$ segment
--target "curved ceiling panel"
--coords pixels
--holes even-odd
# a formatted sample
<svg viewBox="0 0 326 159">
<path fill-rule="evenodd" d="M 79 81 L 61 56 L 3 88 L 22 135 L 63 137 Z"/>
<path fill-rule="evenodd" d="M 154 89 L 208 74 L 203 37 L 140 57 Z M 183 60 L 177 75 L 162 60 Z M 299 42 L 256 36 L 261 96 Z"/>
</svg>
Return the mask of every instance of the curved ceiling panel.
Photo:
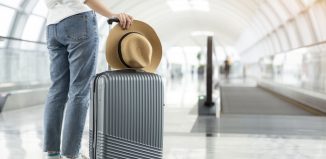
<svg viewBox="0 0 326 159">
<path fill-rule="evenodd" d="M 208 31 L 213 32 L 220 43 L 227 45 L 233 45 L 236 41 L 241 33 L 248 25 L 257 8 L 262 0 L 248 0 L 244 1 L 234 0 L 208 0 L 210 9 L 208 12 L 202 11 L 195 11 L 193 10 L 177 12 L 173 12 L 166 0 L 135 0 L 131 1 L 111 0 L 106 0 L 106 2 L 114 11 L 118 12 L 120 11 L 132 14 L 136 19 L 140 19 L 149 23 L 155 28 L 162 40 L 166 43 L 173 45 L 189 45 L 194 44 L 191 42 L 197 43 L 197 45 L 204 45 L 205 43 L 200 36 L 194 37 L 190 34 L 194 31 Z"/>
</svg>

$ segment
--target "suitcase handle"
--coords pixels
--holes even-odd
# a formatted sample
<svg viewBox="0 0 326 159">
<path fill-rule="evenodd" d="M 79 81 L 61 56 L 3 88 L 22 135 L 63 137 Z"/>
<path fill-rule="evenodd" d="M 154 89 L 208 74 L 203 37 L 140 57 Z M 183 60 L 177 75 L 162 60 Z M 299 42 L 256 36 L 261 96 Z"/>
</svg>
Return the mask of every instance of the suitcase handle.
<svg viewBox="0 0 326 159">
<path fill-rule="evenodd" d="M 109 25 L 109 30 L 113 29 L 112 28 L 112 24 L 115 22 L 118 23 L 121 21 L 119 19 L 115 17 L 116 18 L 109 18 L 107 21 L 107 22 Z M 108 65 L 108 71 L 111 71 L 111 67 L 112 66 Z"/>
<path fill-rule="evenodd" d="M 110 26 L 111 25 L 115 22 L 118 23 L 121 21 L 117 18 L 111 18 L 107 20 L 107 22 Z"/>
</svg>

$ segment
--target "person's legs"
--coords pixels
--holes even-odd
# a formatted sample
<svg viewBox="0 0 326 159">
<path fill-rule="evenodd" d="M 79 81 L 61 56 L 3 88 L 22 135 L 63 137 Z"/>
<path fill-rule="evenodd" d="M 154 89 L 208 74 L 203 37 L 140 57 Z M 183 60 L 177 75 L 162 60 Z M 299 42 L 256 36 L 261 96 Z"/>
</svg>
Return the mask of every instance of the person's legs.
<svg viewBox="0 0 326 159">
<path fill-rule="evenodd" d="M 62 142 L 62 150 L 61 148 L 62 155 L 73 159 L 79 155 L 80 146 L 87 112 L 89 104 L 90 94 L 90 85 L 92 77 L 95 75 L 97 58 L 98 44 L 97 26 L 95 16 L 91 11 L 80 15 L 74 16 L 66 20 L 62 23 L 67 33 L 65 37 L 63 37 L 68 43 L 69 61 L 70 77 L 69 96 L 66 108 L 63 127 Z M 74 31 L 70 31 L 69 29 L 74 29 Z M 67 29 L 68 26 L 72 28 Z"/>
<path fill-rule="evenodd" d="M 64 110 L 68 95 L 70 79 L 68 53 L 65 46 L 58 42 L 55 37 L 55 25 L 48 26 L 47 35 L 48 46 L 51 64 L 50 67 L 50 73 L 52 84 L 49 90 L 44 112 L 44 151 L 49 153 L 50 156 L 58 155 L 60 152 L 60 144 L 62 123 Z"/>
</svg>

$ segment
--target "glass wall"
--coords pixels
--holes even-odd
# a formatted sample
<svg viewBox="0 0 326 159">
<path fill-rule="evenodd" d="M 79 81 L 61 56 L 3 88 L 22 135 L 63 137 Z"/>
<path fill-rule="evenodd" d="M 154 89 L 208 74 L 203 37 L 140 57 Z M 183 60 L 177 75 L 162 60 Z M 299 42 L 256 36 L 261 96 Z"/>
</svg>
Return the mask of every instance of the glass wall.
<svg viewBox="0 0 326 159">
<path fill-rule="evenodd" d="M 257 12 L 254 16 L 250 26 L 243 32 L 238 41 L 237 48 L 240 52 L 242 62 L 245 63 L 247 76 L 249 76 L 274 82 L 278 84 L 309 90 L 321 93 L 326 93 L 326 60 L 326 1 L 324 0 L 267 0 L 262 3 Z"/>
<path fill-rule="evenodd" d="M 261 69 L 261 75 L 262 79 L 275 82 L 275 83 L 289 86 L 313 91 L 326 94 L 326 43 L 323 44 L 307 47 L 302 48 L 287 52 L 277 54 L 265 57 L 260 59 L 259 65 Z"/>
<path fill-rule="evenodd" d="M 46 47 L 46 17 L 48 11 L 43 0 L 36 1 L 28 0 L 0 0 L 0 17 L 1 21 L 0 34 L 1 38 L 0 39 L 0 92 L 3 86 L 18 86 L 28 87 L 32 85 L 46 85 L 50 84 L 49 68 L 50 66 L 48 51 Z M 108 30 L 107 25 L 104 26 L 105 18 L 98 16 L 99 23 L 103 24 L 100 30 L 100 47 L 98 65 L 98 72 L 102 72 L 107 70 L 107 64 L 105 56 L 105 43 Z M 10 40 L 14 38 L 18 40 Z"/>
<path fill-rule="evenodd" d="M 31 43 L 37 47 L 37 51 L 35 50 L 12 48 L 0 48 L 0 84 L 7 84 L 9 83 L 17 85 L 24 85 L 45 84 L 50 82 L 49 73 L 49 59 L 45 44 L 39 44 Z M 32 45 L 28 42 L 20 42 L 20 44 L 25 46 Z M 13 41 L 5 40 L 0 42 L 0 43 L 5 42 L 9 43 Z"/>
<path fill-rule="evenodd" d="M 263 2 L 253 17 L 251 24 L 242 34 L 239 39 L 236 46 L 242 56 L 243 62 L 248 64 L 255 63 L 261 58 L 267 55 L 280 53 L 306 46 L 315 44 L 326 40 L 326 32 L 324 28 L 326 28 L 326 1 L 314 0 L 268 0 Z"/>
</svg>

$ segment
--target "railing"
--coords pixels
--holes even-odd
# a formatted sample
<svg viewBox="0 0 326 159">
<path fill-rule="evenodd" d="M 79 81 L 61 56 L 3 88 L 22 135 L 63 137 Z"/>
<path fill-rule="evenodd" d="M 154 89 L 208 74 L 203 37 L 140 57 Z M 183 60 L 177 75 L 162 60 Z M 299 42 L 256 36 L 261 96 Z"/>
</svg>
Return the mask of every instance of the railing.
<svg viewBox="0 0 326 159">
<path fill-rule="evenodd" d="M 205 105 L 208 106 L 213 106 L 214 104 L 212 97 L 213 99 L 213 71 L 214 73 L 213 68 L 213 36 L 212 38 L 211 36 L 207 38 L 207 58 L 206 75 L 206 100 Z"/>
<path fill-rule="evenodd" d="M 322 45 L 326 44 L 326 41 L 322 41 L 312 44 L 307 45 L 295 48 L 290 49 L 283 51 L 274 53 L 273 55 L 282 54 L 289 52 L 290 52 L 301 49 L 308 48 L 309 48 Z"/>
<path fill-rule="evenodd" d="M 47 90 L 51 83 L 50 76 L 50 63 L 48 51 L 46 47 L 46 43 L 41 41 L 34 41 L 23 39 L 16 38 L 12 37 L 8 37 L 0 36 L 0 114 L 2 109 L 4 110 L 8 110 L 43 104 Z M 97 66 L 99 73 L 107 69 L 107 65 L 104 52 L 100 52 L 98 58 L 99 56 L 98 66 Z M 2 49 L 1 46 L 5 46 Z"/>
<path fill-rule="evenodd" d="M 27 40 L 13 37 L 10 37 L 0 36 L 0 41 L 9 40 L 11 40 L 18 41 L 31 43 L 38 44 L 46 45 L 46 42 L 38 41 Z"/>
<path fill-rule="evenodd" d="M 198 115 L 201 116 L 215 116 L 217 112 L 217 104 L 219 103 L 214 103 L 215 99 L 213 99 L 213 84 L 214 86 L 213 75 L 214 71 L 213 58 L 214 49 L 213 38 L 214 37 L 210 36 L 207 39 L 207 53 L 206 76 L 206 95 L 205 97 L 201 96 L 199 97 L 198 104 Z"/>
<path fill-rule="evenodd" d="M 0 93 L 2 89 L 4 84 L 22 85 L 27 87 L 40 84 L 49 84 L 50 80 L 49 71 L 50 63 L 48 51 L 46 47 L 46 42 L 38 41 L 34 41 L 12 37 L 0 36 L 0 91 Z M 100 72 L 107 70 L 107 64 L 104 52 L 100 51 L 98 56 L 99 60 L 98 62 L 97 71 Z M 1 47 L 2 42 L 6 45 L 2 48 Z"/>
</svg>

